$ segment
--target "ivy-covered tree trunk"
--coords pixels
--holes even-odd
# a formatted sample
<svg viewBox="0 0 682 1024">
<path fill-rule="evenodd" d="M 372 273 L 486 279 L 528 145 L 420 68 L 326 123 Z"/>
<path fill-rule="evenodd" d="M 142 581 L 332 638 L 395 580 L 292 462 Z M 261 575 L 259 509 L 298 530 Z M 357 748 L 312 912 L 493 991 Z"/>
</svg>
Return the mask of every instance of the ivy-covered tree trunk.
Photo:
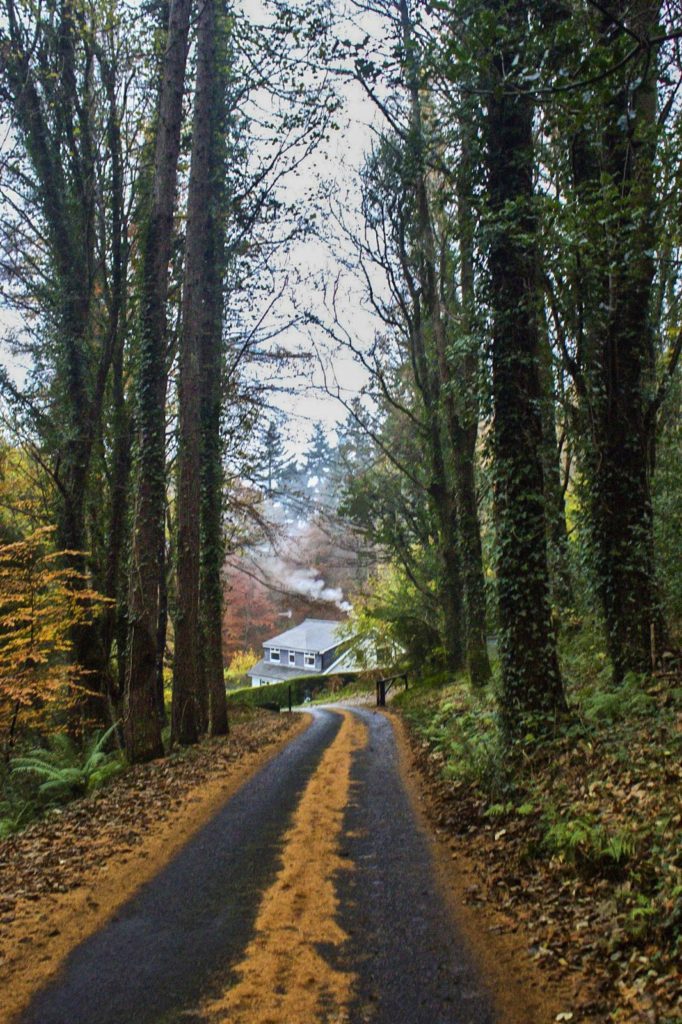
<svg viewBox="0 0 682 1024">
<path fill-rule="evenodd" d="M 541 396 L 538 362 L 538 293 L 536 280 L 535 217 L 533 206 L 533 104 L 529 94 L 507 77 L 508 70 L 524 63 L 518 52 L 528 28 L 526 4 L 491 5 L 500 19 L 498 44 L 491 61 L 492 79 L 486 100 L 485 133 L 490 217 L 488 258 L 493 326 L 492 330 L 494 489 L 497 548 L 497 574 L 502 672 L 502 712 L 510 738 L 518 737 L 528 716 L 555 716 L 565 705 L 550 609 L 543 476 L 540 450 L 542 441 Z"/>
<path fill-rule="evenodd" d="M 588 480 L 588 503 L 597 582 L 605 619 L 607 647 L 617 680 L 628 671 L 648 672 L 652 664 L 652 626 L 660 644 L 664 638 L 664 626 L 655 583 L 651 483 L 654 466 L 655 424 L 651 411 L 651 397 L 654 390 L 654 336 L 651 314 L 652 287 L 656 244 L 654 166 L 657 125 L 657 62 L 655 54 L 648 52 L 629 69 L 621 87 L 611 94 L 602 142 L 601 179 L 610 211 L 601 259 L 602 279 L 599 298 L 606 312 L 595 317 L 596 331 L 590 351 L 591 363 L 584 368 L 591 433 L 584 463 Z M 619 5 L 634 35 L 655 36 L 661 5 L 651 0 L 641 0 L 637 4 Z"/>
<path fill-rule="evenodd" d="M 206 25 L 212 13 L 212 0 L 204 0 L 199 15 L 197 49 L 197 66 L 192 135 L 192 150 L 187 211 L 182 316 L 179 350 L 178 407 L 179 411 L 177 517 L 177 610 L 175 620 L 175 642 L 172 711 L 172 740 L 184 744 L 195 743 L 204 729 L 206 702 L 202 693 L 203 682 L 199 611 L 200 607 L 201 417 L 200 367 L 201 337 L 205 324 L 204 268 L 211 256 L 211 238 L 209 230 L 210 178 L 209 164 L 210 154 L 210 82 L 207 76 L 214 40 L 207 36 Z"/>
<path fill-rule="evenodd" d="M 223 524 L 223 450 L 221 430 L 224 371 L 223 342 L 224 277 L 226 260 L 225 243 L 227 222 L 226 184 L 230 154 L 230 73 L 231 65 L 230 16 L 224 0 L 212 0 L 205 12 L 205 23 L 199 27 L 205 38 L 206 114 L 210 131 L 207 167 L 210 192 L 206 228 L 208 245 L 204 267 L 205 324 L 201 334 L 201 540 L 200 611 L 203 658 L 202 668 L 208 705 L 208 729 L 211 736 L 228 734 L 228 722 L 222 645 L 223 599 L 222 572 L 224 561 Z"/>
<path fill-rule="evenodd" d="M 227 716 L 222 651 L 222 513 L 221 416 L 223 275 L 225 220 L 223 204 L 226 152 L 226 18 L 218 0 L 206 0 L 199 13 L 197 43 L 197 72 L 188 206 L 182 339 L 180 353 L 180 427 L 177 572 L 178 594 L 173 700 L 173 736 L 181 743 L 193 743 L 207 727 L 213 736 L 227 733 Z"/>
<path fill-rule="evenodd" d="M 417 318 L 421 336 L 419 343 L 423 350 L 418 378 L 431 397 L 425 413 L 443 425 L 442 436 L 432 440 L 432 450 L 439 449 L 434 477 L 437 482 L 443 477 L 442 498 L 439 505 L 444 569 L 444 590 L 450 623 L 457 622 L 456 634 L 447 653 L 449 663 L 455 668 L 461 665 L 465 646 L 467 666 L 473 686 L 483 686 L 490 676 L 485 631 L 485 600 L 482 575 L 482 557 L 474 481 L 474 458 L 477 422 L 472 431 L 463 427 L 455 399 L 455 375 L 449 359 L 442 294 L 451 290 L 450 281 L 442 281 L 447 271 L 439 262 L 427 177 L 426 144 L 420 92 L 419 64 L 407 0 L 401 0 L 400 6 L 406 78 L 410 99 L 410 126 L 406 162 L 409 185 L 414 192 L 416 237 L 418 241 L 419 302 L 424 315 Z M 467 268 L 463 271 L 462 292 L 468 287 L 473 291 L 473 282 L 466 279 Z M 460 385 L 476 386 L 470 374 Z M 467 229 L 471 226 L 462 218 L 462 223 Z M 449 473 L 446 469 L 446 457 L 450 465 Z"/>
<path fill-rule="evenodd" d="M 140 348 L 137 381 L 137 417 L 138 435 L 129 606 L 129 633 L 126 665 L 124 731 L 128 756 L 135 763 L 163 755 L 160 723 L 156 705 L 157 637 L 159 597 L 158 555 L 164 532 L 165 488 L 166 307 L 181 126 L 191 0 L 172 0 L 160 89 L 157 134 L 151 200 L 141 244 L 142 282 L 140 304 Z"/>
</svg>

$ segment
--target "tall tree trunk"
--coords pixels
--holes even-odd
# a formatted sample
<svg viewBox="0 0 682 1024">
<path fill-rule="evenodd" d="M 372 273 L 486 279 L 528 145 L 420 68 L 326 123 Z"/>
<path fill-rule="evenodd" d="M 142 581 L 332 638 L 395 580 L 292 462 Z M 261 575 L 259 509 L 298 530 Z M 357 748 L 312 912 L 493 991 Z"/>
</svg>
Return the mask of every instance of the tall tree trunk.
<svg viewBox="0 0 682 1024">
<path fill-rule="evenodd" d="M 208 265 L 214 258 L 211 224 L 211 186 L 212 104 L 215 100 L 213 77 L 215 52 L 213 0 L 203 0 L 198 23 L 196 84 L 194 100 L 191 164 L 188 196 L 181 335 L 179 349 L 179 428 L 177 518 L 177 612 L 175 622 L 175 644 L 172 715 L 172 739 L 183 744 L 195 743 L 207 725 L 207 699 L 203 692 L 205 677 L 202 668 L 202 646 L 200 634 L 201 502 L 201 375 L 202 336 L 210 326 L 210 312 L 207 308 L 206 279 Z"/>
<path fill-rule="evenodd" d="M 457 515 L 461 545 L 462 578 L 464 586 L 466 625 L 466 662 L 472 686 L 479 688 L 486 685 L 491 676 L 491 669 L 487 649 L 487 626 L 486 603 L 482 548 L 475 478 L 475 450 L 478 427 L 477 423 L 466 428 L 459 422 L 450 420 Z"/>
<path fill-rule="evenodd" d="M 526 5 L 516 1 L 509 5 L 491 4 L 500 21 L 500 44 L 491 60 L 493 74 L 487 101 L 485 132 L 491 220 L 489 251 L 490 295 L 493 318 L 492 344 L 495 478 L 494 499 L 498 550 L 497 573 L 502 669 L 502 712 L 510 738 L 518 737 L 528 716 L 553 716 L 565 706 L 549 603 L 546 527 L 540 447 L 542 438 L 538 360 L 538 292 L 536 280 L 535 217 L 533 206 L 533 105 L 530 96 L 506 78 L 508 69 L 524 64 L 518 53 L 528 29 Z"/>
<path fill-rule="evenodd" d="M 118 114 L 115 69 L 103 55 L 99 55 L 108 103 L 107 134 L 112 161 L 111 200 L 112 234 L 112 263 L 109 329 L 112 333 L 112 363 L 111 378 L 113 438 L 105 579 L 105 593 L 114 603 L 103 611 L 101 627 L 103 656 L 108 679 L 108 695 L 110 708 L 120 709 L 123 693 L 122 685 L 127 613 L 124 555 L 125 550 L 131 461 L 131 428 L 124 381 L 124 350 L 127 316 L 127 285 L 128 251 L 124 172 L 120 125 Z M 110 662 L 113 642 L 117 638 L 118 672 L 113 676 Z"/>
<path fill-rule="evenodd" d="M 119 706 L 123 695 L 121 666 L 125 658 L 126 614 L 127 601 L 124 574 L 124 553 L 126 545 L 126 533 L 129 483 L 131 464 L 131 432 L 123 385 L 123 346 L 114 358 L 113 375 L 113 412 L 114 432 L 111 473 L 111 487 L 105 587 L 105 593 L 114 603 L 104 611 L 101 624 L 103 652 L 109 666 L 114 638 L 117 642 L 118 674 L 112 678 L 110 668 L 109 699 L 115 707 Z"/>
<path fill-rule="evenodd" d="M 424 329 L 431 337 L 436 352 L 428 352 L 423 338 L 419 341 L 424 349 L 421 376 L 433 398 L 426 413 L 439 423 L 444 422 L 449 445 L 445 448 L 440 437 L 432 443 L 433 450 L 440 449 L 436 456 L 443 464 L 440 470 L 436 467 L 435 478 L 443 477 L 443 497 L 439 505 L 443 558 L 445 570 L 444 591 L 449 620 L 458 625 L 448 657 L 458 659 L 454 667 L 462 663 L 462 634 L 466 637 L 466 661 L 472 684 L 482 686 L 490 676 L 485 633 L 485 601 L 482 576 L 482 560 L 473 471 L 473 463 L 476 429 L 472 433 L 462 428 L 453 393 L 454 380 L 449 361 L 441 295 L 443 267 L 439 265 L 430 199 L 427 184 L 424 128 L 420 95 L 419 64 L 407 0 L 401 0 L 400 5 L 406 75 L 411 107 L 410 124 L 409 163 L 416 202 L 416 225 L 419 242 L 420 301 L 424 309 Z M 449 471 L 445 467 L 445 452 L 451 457 Z"/>
<path fill-rule="evenodd" d="M 657 105 L 657 59 L 648 53 L 614 97 L 604 138 L 604 167 L 618 195 L 618 209 L 609 239 L 608 266 L 608 313 L 598 345 L 592 378 L 594 435 L 590 463 L 590 509 L 599 588 L 606 626 L 607 646 L 617 680 L 630 670 L 645 672 L 651 668 L 651 625 L 663 641 L 662 613 L 657 598 L 653 557 L 653 517 L 651 491 L 655 440 L 654 426 L 648 414 L 654 374 L 654 349 L 651 305 L 655 244 L 654 203 L 654 164 Z M 619 5 L 636 34 L 654 35 L 658 25 L 660 4 L 654 0 L 640 0 L 636 4 Z"/>
<path fill-rule="evenodd" d="M 486 593 L 476 483 L 476 448 L 480 408 L 479 395 L 479 354 L 476 344 L 470 341 L 464 355 L 453 369 L 447 359 L 449 407 L 448 423 L 452 442 L 455 486 L 462 555 L 462 570 L 465 592 L 467 624 L 467 663 L 472 686 L 483 687 L 492 676 L 487 647 Z M 472 208 L 473 189 L 470 126 L 462 123 L 460 159 L 456 177 L 458 238 L 460 254 L 461 315 L 464 333 L 470 339 L 476 336 L 476 307 L 474 265 L 474 218 Z M 459 401 L 456 407 L 453 388 L 459 380 Z"/>
<path fill-rule="evenodd" d="M 165 688 L 164 668 L 169 609 L 168 576 L 168 564 L 171 560 L 168 556 L 165 536 L 159 552 L 159 600 L 157 640 L 156 689 L 156 703 L 159 719 L 162 725 L 166 725 Z"/>
<path fill-rule="evenodd" d="M 550 574 L 550 593 L 553 605 L 560 609 L 572 608 L 574 602 L 569 557 L 569 546 L 559 449 L 557 439 L 556 402 L 551 348 L 546 326 L 543 322 L 539 337 L 539 371 L 542 400 L 542 456 L 544 491 L 547 522 L 548 558 Z"/>
<path fill-rule="evenodd" d="M 223 474 L 221 424 L 224 373 L 223 356 L 223 276 L 225 269 L 226 202 L 225 185 L 229 156 L 229 94 L 230 42 L 229 15 L 222 0 L 211 0 L 203 29 L 205 37 L 206 83 L 204 98 L 211 116 L 211 127 L 208 173 L 211 192 L 206 229 L 212 244 L 204 269 L 206 320 L 201 336 L 201 531 L 201 623 L 204 683 L 208 699 L 208 728 L 211 736 L 224 735 L 229 731 L 222 644 L 223 598 L 222 570 L 225 556 L 223 534 Z"/>
<path fill-rule="evenodd" d="M 444 651 L 447 667 L 452 672 L 461 671 L 465 666 L 465 653 L 463 591 L 459 538 L 456 518 L 454 496 L 449 488 L 441 489 L 437 486 L 431 489 L 439 525 L 439 549 L 442 572 L 441 586 Z"/>
<path fill-rule="evenodd" d="M 191 0 L 172 0 L 160 91 L 158 122 L 151 203 L 142 241 L 142 288 L 140 318 L 140 352 L 137 385 L 137 404 L 138 440 L 129 604 L 130 623 L 126 673 L 124 732 L 128 755 L 135 763 L 163 755 L 160 725 L 156 707 L 157 630 L 158 626 L 158 555 L 164 532 L 165 485 L 166 310 L 170 259 L 188 40 Z"/>
<path fill-rule="evenodd" d="M 173 736 L 181 743 L 191 743 L 207 727 L 214 736 L 228 731 L 222 653 L 222 519 L 220 414 L 222 367 L 222 287 L 224 223 L 222 205 L 225 171 L 226 92 L 224 39 L 226 28 L 216 0 L 206 0 L 199 13 L 197 47 L 197 70 L 188 207 L 182 337 L 180 355 L 180 431 L 178 517 L 178 613 L 176 628 L 173 705 Z"/>
<path fill-rule="evenodd" d="M 657 59 L 655 49 L 644 50 L 638 60 L 630 60 L 599 110 L 600 132 L 589 138 L 581 128 L 572 143 L 573 182 L 589 242 L 587 260 L 578 255 L 574 302 L 586 327 L 579 337 L 578 356 L 571 368 L 576 381 L 580 422 L 579 448 L 596 583 L 605 622 L 607 647 L 616 681 L 630 671 L 647 672 L 652 664 L 652 625 L 657 644 L 665 643 L 666 630 L 655 579 L 651 485 L 655 458 L 655 407 L 652 403 L 655 369 L 652 293 L 656 239 L 654 217 L 655 195 L 654 169 L 657 131 Z M 616 5 L 616 14 L 637 38 L 656 36 L 660 13 L 659 0 L 639 0 Z M 604 16 L 600 40 L 605 49 L 613 46 L 613 18 Z"/>
</svg>

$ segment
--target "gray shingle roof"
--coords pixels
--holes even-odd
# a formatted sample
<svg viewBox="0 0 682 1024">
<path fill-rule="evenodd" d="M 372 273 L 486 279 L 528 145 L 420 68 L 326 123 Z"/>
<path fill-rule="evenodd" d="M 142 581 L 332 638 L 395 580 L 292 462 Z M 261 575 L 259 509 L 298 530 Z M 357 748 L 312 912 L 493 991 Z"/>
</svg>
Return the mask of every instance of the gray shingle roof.
<svg viewBox="0 0 682 1024">
<path fill-rule="evenodd" d="M 266 678 L 272 680 L 284 681 L 295 677 L 299 677 L 305 674 L 305 670 L 300 667 L 291 667 L 283 665 L 279 665 L 261 659 L 258 663 L 248 670 L 247 675 L 253 678 Z"/>
<path fill-rule="evenodd" d="M 264 642 L 263 647 L 277 647 L 296 650 L 323 653 L 334 647 L 341 642 L 341 637 L 336 633 L 341 623 L 329 620 L 313 619 L 305 619 L 302 623 Z"/>
</svg>

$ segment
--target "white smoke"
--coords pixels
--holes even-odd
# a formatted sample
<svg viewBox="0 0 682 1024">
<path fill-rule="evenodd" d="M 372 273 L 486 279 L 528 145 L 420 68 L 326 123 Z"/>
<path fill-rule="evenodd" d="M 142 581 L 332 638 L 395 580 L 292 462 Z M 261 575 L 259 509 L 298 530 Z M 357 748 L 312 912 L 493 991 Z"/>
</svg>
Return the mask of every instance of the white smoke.
<svg viewBox="0 0 682 1024">
<path fill-rule="evenodd" d="M 286 587 L 296 593 L 318 601 L 322 601 L 335 604 L 340 610 L 347 612 L 351 610 L 351 605 L 344 598 L 343 591 L 339 588 L 328 587 L 323 579 L 313 569 L 298 569 L 288 573 L 285 582 Z"/>
<path fill-rule="evenodd" d="M 327 586 L 325 581 L 315 569 L 298 567 L 293 569 L 282 557 L 272 554 L 261 549 L 254 559 L 256 570 L 265 583 L 284 591 L 306 597 L 312 600 L 334 604 L 343 612 L 349 612 L 353 606 L 344 597 L 342 589 Z"/>
</svg>

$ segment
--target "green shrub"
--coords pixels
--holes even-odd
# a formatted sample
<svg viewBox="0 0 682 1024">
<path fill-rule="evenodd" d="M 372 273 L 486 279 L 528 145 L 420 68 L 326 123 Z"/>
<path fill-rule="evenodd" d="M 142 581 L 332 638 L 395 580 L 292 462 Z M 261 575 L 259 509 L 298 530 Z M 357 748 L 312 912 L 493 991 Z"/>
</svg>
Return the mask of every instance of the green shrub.
<svg viewBox="0 0 682 1024">
<path fill-rule="evenodd" d="M 246 705 L 250 707 L 262 707 L 269 704 L 275 704 L 280 708 L 288 707 L 289 689 L 291 687 L 292 706 L 302 703 L 306 694 L 302 680 L 293 679 L 289 681 L 267 684 L 255 687 L 251 686 L 236 690 L 228 691 L 227 696 L 228 704 Z"/>
<path fill-rule="evenodd" d="M 450 780 L 480 786 L 492 803 L 504 803 L 503 797 L 510 796 L 510 772 L 492 691 L 474 695 L 464 677 L 448 685 L 441 675 L 435 675 L 415 684 L 412 688 L 397 696 L 395 702 L 410 723 L 428 743 L 433 753 L 439 757 L 444 777 Z"/>
</svg>

